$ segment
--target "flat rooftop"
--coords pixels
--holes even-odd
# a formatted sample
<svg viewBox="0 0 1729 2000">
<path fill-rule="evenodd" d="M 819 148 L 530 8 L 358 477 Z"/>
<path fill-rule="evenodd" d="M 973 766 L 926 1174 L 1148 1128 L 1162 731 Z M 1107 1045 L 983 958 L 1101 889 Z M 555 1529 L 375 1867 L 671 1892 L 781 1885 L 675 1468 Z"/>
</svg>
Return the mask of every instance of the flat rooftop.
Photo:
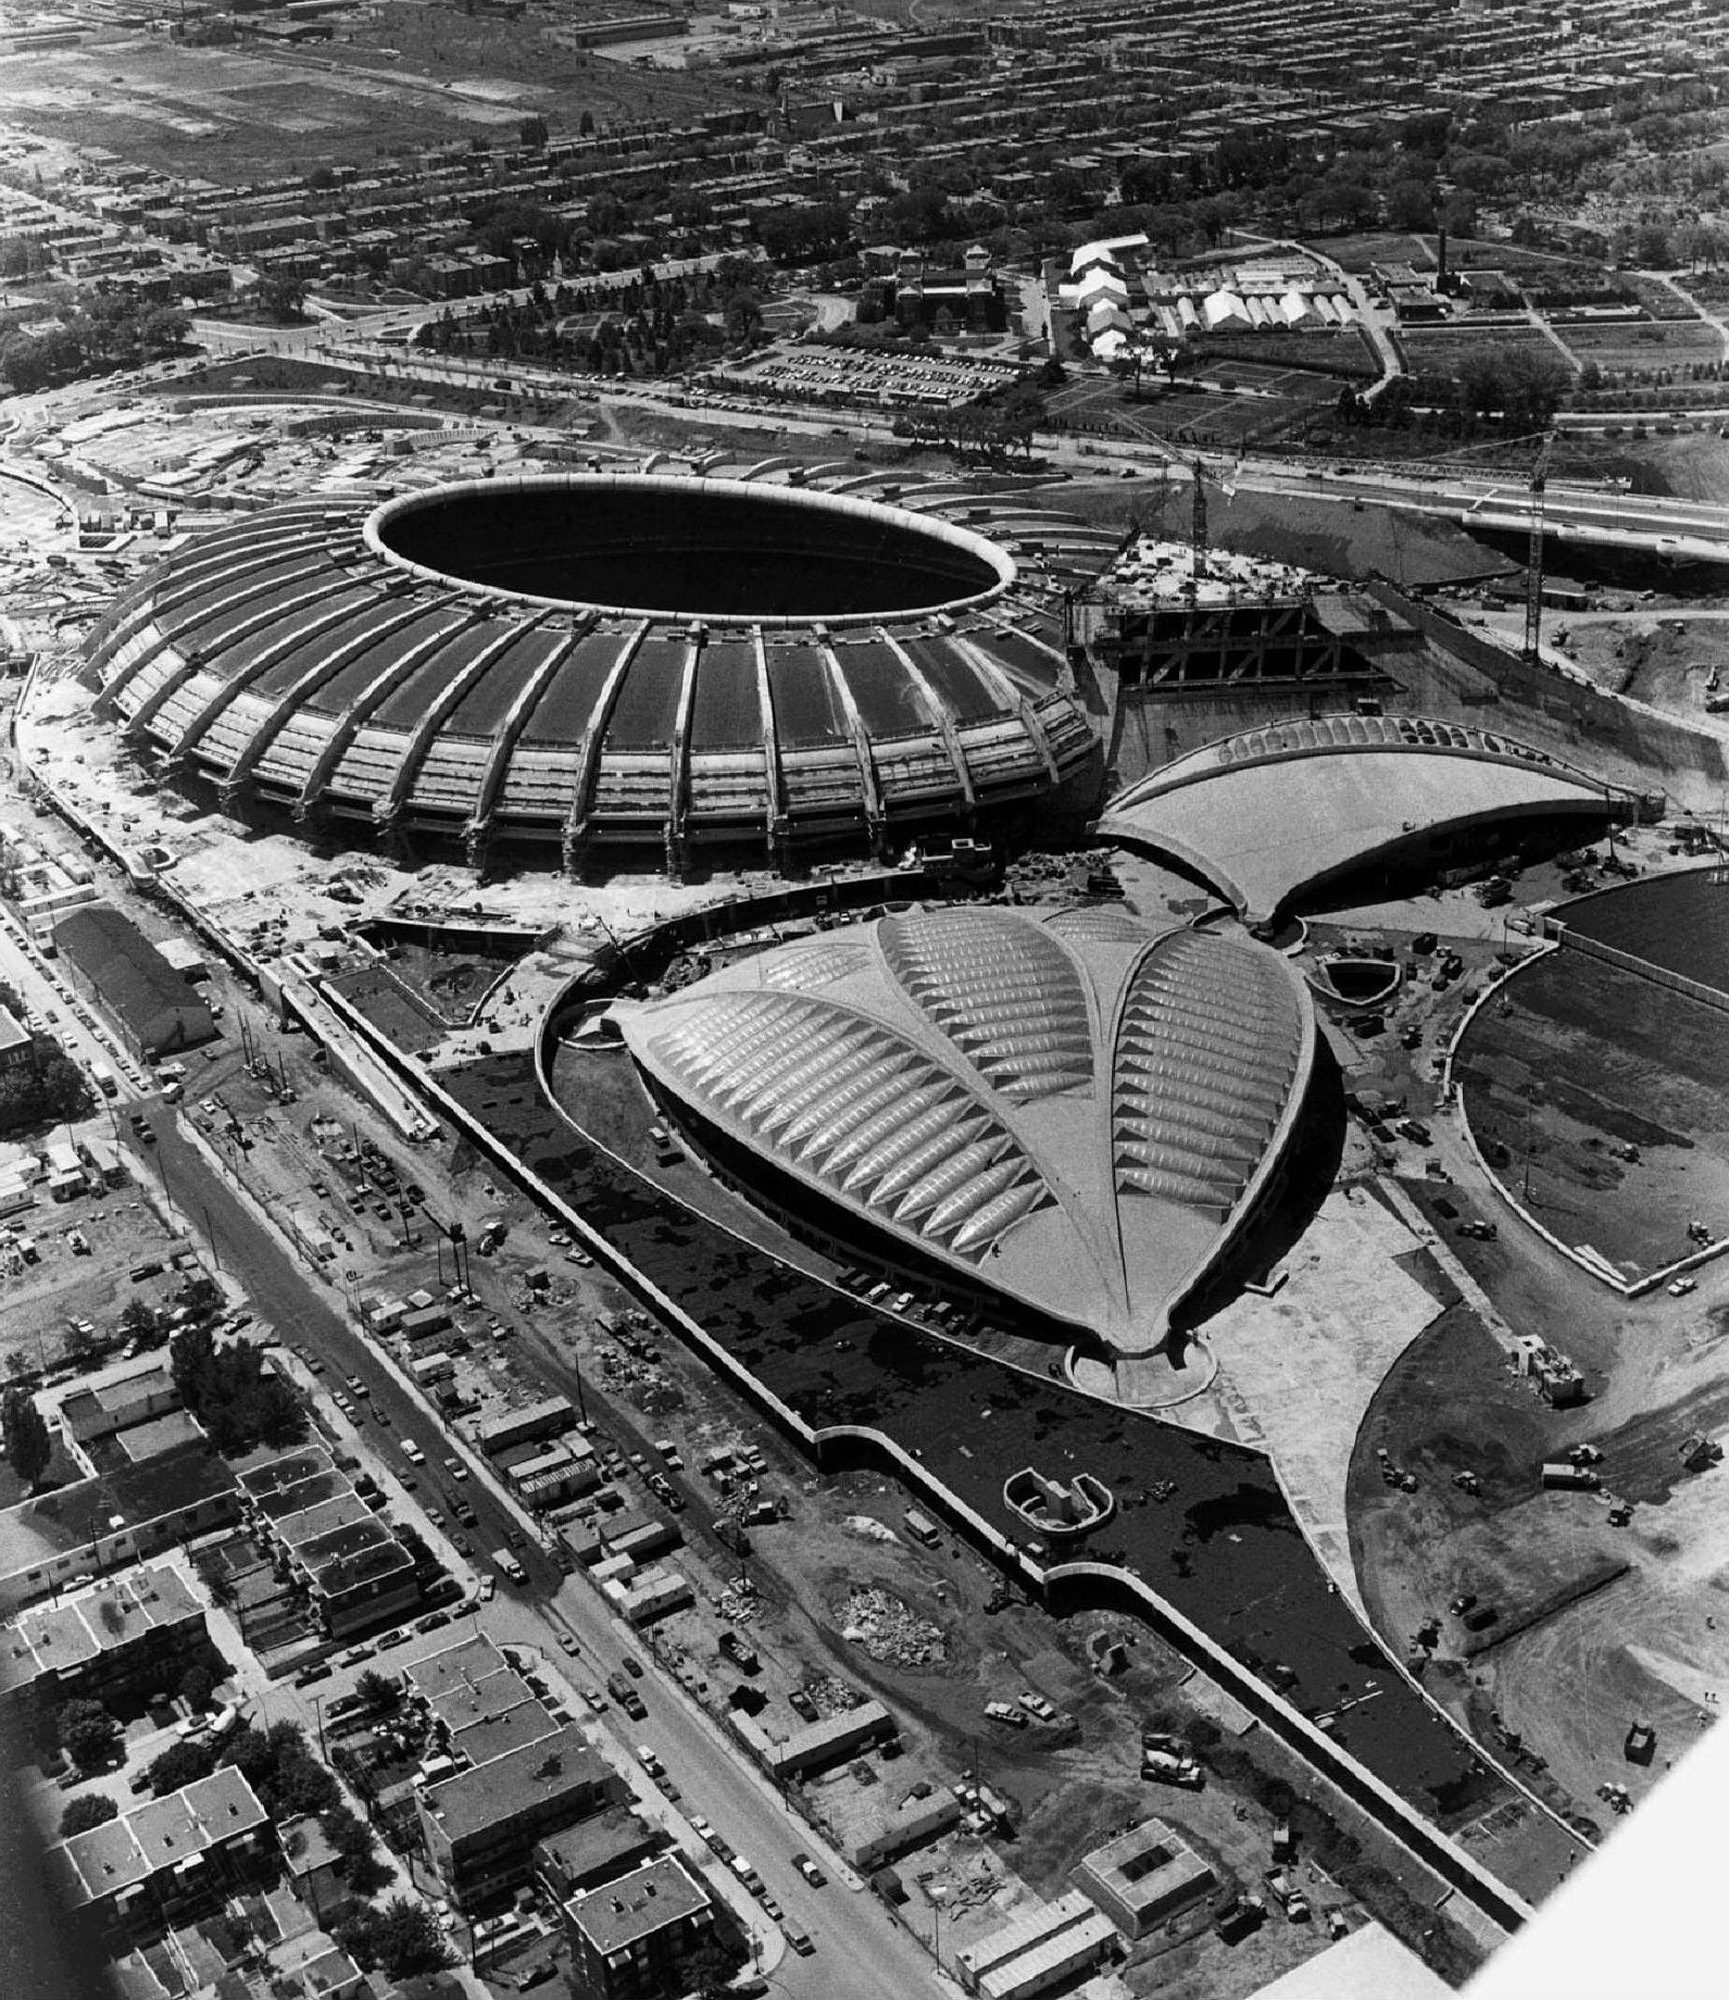
<svg viewBox="0 0 1729 2000">
<path fill-rule="evenodd" d="M 662 1857 L 612 1882 L 569 1899 L 565 1906 L 568 1919 L 583 1932 L 598 1953 L 608 1956 L 711 1907 L 709 1898 L 676 1857 Z"/>
<path fill-rule="evenodd" d="M 191 1413 L 183 1409 L 175 1409 L 123 1428 L 106 1441 L 113 1446 L 122 1461 L 139 1464 L 189 1444 L 201 1442 L 206 1434 Z"/>
<path fill-rule="evenodd" d="M 303 1446 L 248 1470 L 238 1477 L 242 1491 L 257 1499 L 320 1473 L 333 1471 L 333 1461 L 326 1451 L 316 1446 Z"/>
<path fill-rule="evenodd" d="M 147 1804 L 59 1845 L 51 1852 L 75 1903 L 85 1903 L 109 1896 L 265 1824 L 268 1816 L 243 1776 L 231 1767 L 223 1767 L 197 1783 Z"/>
<path fill-rule="evenodd" d="M 454 1845 L 531 1810 L 550 1797 L 582 1793 L 604 1785 L 612 1769 L 574 1726 L 566 1725 L 553 1736 L 536 1741 L 429 1789 L 424 1795 L 426 1807 Z"/>
<path fill-rule="evenodd" d="M 501 1662 L 499 1669 L 473 1679 L 459 1678 L 427 1696 L 429 1708 L 454 1732 L 467 1729 L 475 1724 L 503 1715 L 535 1698 L 522 1676 Z"/>
<path fill-rule="evenodd" d="M 115 1522 L 132 1527 L 185 1510 L 234 1490 L 234 1475 L 202 1438 L 132 1465 L 120 1465 L 99 1475 L 32 1498 L 0 1514 L 0 1575 L 12 1575 L 89 1545 L 97 1534 L 115 1533 Z"/>
<path fill-rule="evenodd" d="M 537 1845 L 562 1871 L 565 1879 L 578 1883 L 595 1876 L 606 1877 L 617 1863 L 666 1843 L 667 1836 L 626 1805 L 611 1806 L 569 1828 L 544 1837 Z"/>
<path fill-rule="evenodd" d="M 41 1673 L 64 1672 L 129 1645 L 145 1631 L 202 1616 L 200 1605 L 178 1572 L 163 1565 L 124 1574 L 80 1595 L 61 1598 L 57 1604 L 25 1612 L 0 1638 L 0 1690 L 32 1683 Z"/>
<path fill-rule="evenodd" d="M 376 1525 L 373 1514 L 345 1482 L 341 1490 L 295 1512 L 281 1516 L 274 1523 L 276 1532 L 287 1546 L 297 1552 L 309 1551 L 310 1546 L 338 1533 Z"/>
<path fill-rule="evenodd" d="M 475 1685 L 490 1675 L 512 1671 L 495 1644 L 479 1632 L 410 1665 L 406 1670 L 410 1684 L 430 1702 L 448 1689 Z"/>
<path fill-rule="evenodd" d="M 541 1741 L 557 1733 L 558 1728 L 546 1707 L 533 1696 L 512 1707 L 483 1716 L 451 1733 L 451 1748 L 475 1768 Z"/>
<path fill-rule="evenodd" d="M 280 1524 L 353 1490 L 345 1475 L 332 1469 L 310 1473 L 307 1477 L 272 1489 L 255 1497 L 255 1504 L 262 1517 Z"/>
</svg>

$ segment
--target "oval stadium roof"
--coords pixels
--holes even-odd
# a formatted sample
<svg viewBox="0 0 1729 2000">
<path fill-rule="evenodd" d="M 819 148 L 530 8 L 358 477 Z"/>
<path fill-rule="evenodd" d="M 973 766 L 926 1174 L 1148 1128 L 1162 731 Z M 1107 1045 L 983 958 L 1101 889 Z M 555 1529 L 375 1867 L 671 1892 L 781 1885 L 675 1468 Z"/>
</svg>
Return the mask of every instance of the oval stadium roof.
<svg viewBox="0 0 1729 2000">
<path fill-rule="evenodd" d="M 1056 594 L 1063 548 L 1090 572 L 1105 556 L 1088 530 L 1012 503 L 933 493 L 912 506 L 759 481 L 624 474 L 468 483 L 367 507 L 314 500 L 239 520 L 190 543 L 117 601 L 91 641 L 101 709 L 175 772 L 214 781 L 230 809 L 255 805 L 482 844 L 494 835 L 537 845 L 568 867 L 595 842 L 650 847 L 676 869 L 694 842 L 744 842 L 760 854 L 819 839 L 885 847 L 909 830 L 1032 804 L 1096 766 L 1094 737 L 1066 664 Z"/>
<path fill-rule="evenodd" d="M 649 1004 L 614 1008 L 626 1042 L 660 1097 L 865 1224 L 1061 1322 L 1088 1330 L 1116 1357 L 1147 1356 L 1165 1341 L 1173 1309 L 1195 1287 L 1267 1185 L 1294 1125 L 1311 1071 L 1314 1027 L 1307 990 L 1283 957 L 1249 940 L 1147 925 L 1118 910 L 1027 911 L 995 907 L 911 911 L 768 950 Z"/>
<path fill-rule="evenodd" d="M 1298 894 L 1404 849 L 1416 852 L 1438 835 L 1523 818 L 1574 815 L 1596 822 L 1626 816 L 1627 795 L 1548 754 L 1495 731 L 1416 716 L 1351 714 L 1292 719 L 1251 729 L 1204 746 L 1141 778 L 1113 799 L 1095 826 L 1100 837 L 1172 856 L 1219 889 L 1248 924 L 1268 923 Z"/>
</svg>

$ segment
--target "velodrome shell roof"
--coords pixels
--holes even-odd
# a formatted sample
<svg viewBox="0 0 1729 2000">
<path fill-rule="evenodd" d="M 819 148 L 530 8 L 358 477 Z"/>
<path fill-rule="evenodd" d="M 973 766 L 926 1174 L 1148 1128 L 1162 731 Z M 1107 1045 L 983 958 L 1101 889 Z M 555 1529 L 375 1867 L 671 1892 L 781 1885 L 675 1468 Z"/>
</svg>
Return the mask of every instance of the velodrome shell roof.
<svg viewBox="0 0 1729 2000">
<path fill-rule="evenodd" d="M 714 973 L 662 1000 L 613 1010 L 632 1053 L 661 1093 L 859 1219 L 1057 1319 L 1089 1328 L 1118 1353 L 1151 1352 L 1167 1334 L 1171 1311 L 1217 1257 L 1275 1164 L 1296 1118 L 1312 1064 L 1314 1024 L 1306 989 L 1283 957 L 1249 940 L 1145 924 L 1119 910 L 917 909 L 775 948 Z"/>
<path fill-rule="evenodd" d="M 1511 818 L 1567 812 L 1602 819 L 1625 804 L 1625 795 L 1544 752 L 1498 732 L 1420 716 L 1350 714 L 1291 719 L 1251 729 L 1202 747 L 1143 777 L 1114 798 L 1096 824 L 1100 837 L 1172 855 L 1219 888 L 1248 923 L 1266 922 L 1301 892 L 1438 831 Z"/>
<path fill-rule="evenodd" d="M 1108 557 L 1108 537 L 1008 498 L 997 503 L 941 487 L 906 495 L 848 479 L 821 493 L 751 481 L 624 475 L 493 482 L 499 502 L 600 486 L 630 506 L 686 507 L 748 550 L 752 526 L 727 527 L 727 503 L 810 519 L 812 533 L 940 553 L 988 582 L 957 584 L 954 600 L 830 617 L 647 610 L 480 584 L 405 556 L 378 522 L 465 499 L 471 488 L 446 488 L 372 508 L 318 499 L 239 519 L 192 541 L 116 600 L 88 648 L 102 706 L 135 742 L 244 801 L 479 837 L 494 830 L 538 840 L 830 835 L 923 815 L 1036 798 L 1089 763 L 1094 737 L 1066 669 L 1056 592 L 1071 575 L 1093 573 Z M 489 548 L 495 575 L 511 575 L 507 551 Z"/>
</svg>

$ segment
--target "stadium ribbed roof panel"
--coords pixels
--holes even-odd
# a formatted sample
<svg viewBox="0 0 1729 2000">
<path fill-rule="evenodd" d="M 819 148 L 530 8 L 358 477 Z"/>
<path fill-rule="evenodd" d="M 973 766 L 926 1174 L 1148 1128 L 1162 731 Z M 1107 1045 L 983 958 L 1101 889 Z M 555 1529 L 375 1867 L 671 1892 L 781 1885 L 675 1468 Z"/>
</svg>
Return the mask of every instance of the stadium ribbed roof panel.
<svg viewBox="0 0 1729 2000">
<path fill-rule="evenodd" d="M 480 842 L 494 835 L 555 848 L 565 865 L 595 843 L 652 847 L 678 866 L 691 843 L 885 845 L 917 827 L 1023 808 L 1097 769 L 1095 740 L 1068 671 L 1050 561 L 1087 573 L 1103 565 L 1084 525 L 1051 516 L 1048 548 L 1021 564 L 988 535 L 999 502 L 921 511 L 803 486 L 623 473 L 479 481 L 413 493 L 378 506 L 310 500 L 230 523 L 187 544 L 115 602 L 89 643 L 101 709 L 176 774 L 216 783 L 231 809 L 255 806 Z M 460 737 L 476 754 L 433 782 L 428 774 L 442 744 Z M 559 762 L 563 782 L 547 783 L 534 759 Z M 288 726 L 316 715 L 325 734 Z"/>
<path fill-rule="evenodd" d="M 916 909 L 764 950 L 648 1004 L 618 1004 L 619 1028 L 662 1105 L 687 1128 L 698 1151 L 726 1141 L 723 1169 L 735 1177 L 749 1155 L 837 1207 L 836 1226 L 878 1233 L 1130 1356 L 1159 1346 L 1174 1311 L 1249 1216 L 1279 1164 L 1306 1093 L 1315 1033 L 1307 989 L 1282 957 L 1248 940 L 1142 923 L 1123 910 Z M 771 1206 L 790 1200 L 765 1181 Z"/>
</svg>

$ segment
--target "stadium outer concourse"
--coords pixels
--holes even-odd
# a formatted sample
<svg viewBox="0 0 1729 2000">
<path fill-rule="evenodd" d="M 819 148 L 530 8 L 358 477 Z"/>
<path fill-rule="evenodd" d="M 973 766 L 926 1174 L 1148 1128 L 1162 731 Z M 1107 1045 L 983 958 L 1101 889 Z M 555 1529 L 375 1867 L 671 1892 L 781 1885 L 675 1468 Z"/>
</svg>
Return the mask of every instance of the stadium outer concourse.
<svg viewBox="0 0 1729 2000">
<path fill-rule="evenodd" d="M 1021 910 L 995 907 L 898 913 L 774 948 L 647 1004 L 615 1003 L 609 1015 L 659 1104 L 715 1168 L 758 1200 L 886 1265 L 968 1293 L 988 1292 L 1072 1337 L 1074 1352 L 1107 1361 L 1123 1402 L 1164 1400 L 1173 1317 L 1274 1186 L 1306 1097 L 1315 1055 L 1315 1022 L 1304 983 L 1281 955 L 1246 938 L 1142 923 L 1115 909 Z"/>
<path fill-rule="evenodd" d="M 1081 817 L 1097 807 L 1099 750 L 1065 650 L 1055 559 L 1092 571 L 1105 557 L 1096 532 L 1054 518 L 1029 525 L 1005 502 L 967 510 L 1010 538 L 1002 543 L 944 515 L 936 488 L 912 505 L 760 481 L 625 473 L 469 481 L 402 495 L 372 509 L 349 500 L 301 501 L 212 530 L 121 595 L 89 642 L 99 708 L 169 776 L 213 785 L 225 809 L 388 838 L 459 842 L 476 866 L 494 841 L 572 872 L 611 849 L 682 872 L 697 853 L 778 865 L 800 850 L 886 853 L 922 830 L 981 830 L 1055 807 Z"/>
</svg>

